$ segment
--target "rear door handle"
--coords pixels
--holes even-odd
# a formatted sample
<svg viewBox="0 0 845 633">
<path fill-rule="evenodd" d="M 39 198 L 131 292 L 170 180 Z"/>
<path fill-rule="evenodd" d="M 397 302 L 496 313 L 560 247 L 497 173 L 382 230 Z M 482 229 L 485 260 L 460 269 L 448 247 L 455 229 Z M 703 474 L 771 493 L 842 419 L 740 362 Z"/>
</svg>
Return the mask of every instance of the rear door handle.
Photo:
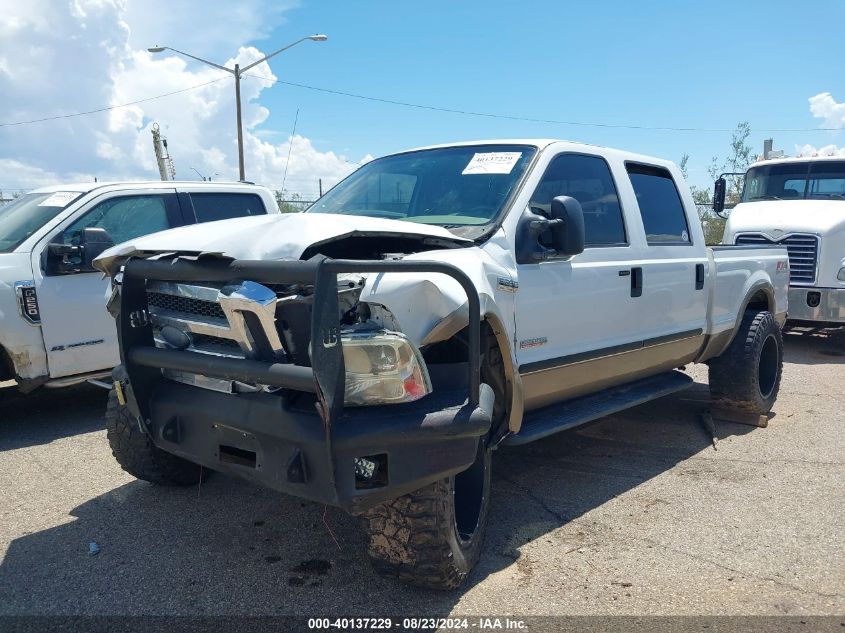
<svg viewBox="0 0 845 633">
<path fill-rule="evenodd" d="M 643 271 L 641 267 L 633 267 L 631 270 L 631 290 L 630 297 L 639 297 L 642 295 L 643 285 Z"/>
<path fill-rule="evenodd" d="M 695 287 L 696 290 L 701 290 L 704 288 L 705 278 L 705 273 L 704 264 L 696 264 L 696 268 Z"/>
</svg>

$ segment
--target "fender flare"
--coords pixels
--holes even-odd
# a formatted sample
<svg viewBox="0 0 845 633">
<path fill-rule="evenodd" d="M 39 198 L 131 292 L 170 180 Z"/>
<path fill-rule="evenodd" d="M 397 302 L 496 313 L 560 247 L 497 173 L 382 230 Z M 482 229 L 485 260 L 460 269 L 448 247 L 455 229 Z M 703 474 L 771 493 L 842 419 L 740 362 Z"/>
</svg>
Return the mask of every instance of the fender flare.
<svg viewBox="0 0 845 633">
<path fill-rule="evenodd" d="M 487 312 L 481 318 L 488 323 L 499 347 L 502 355 L 506 382 L 508 389 L 507 397 L 508 419 L 508 430 L 512 433 L 518 432 L 521 427 L 524 411 L 524 398 L 523 383 L 514 359 L 514 352 L 511 346 L 506 329 L 496 314 Z"/>
<path fill-rule="evenodd" d="M 696 362 L 702 362 L 720 356 L 731 345 L 739 330 L 744 315 L 753 299 L 761 293 L 765 296 L 768 311 L 775 315 L 776 306 L 773 287 L 768 280 L 759 280 L 750 286 L 741 305 L 741 309 L 737 311 L 736 320 L 731 330 L 726 331 L 711 338 L 705 348 L 702 360 Z"/>
</svg>

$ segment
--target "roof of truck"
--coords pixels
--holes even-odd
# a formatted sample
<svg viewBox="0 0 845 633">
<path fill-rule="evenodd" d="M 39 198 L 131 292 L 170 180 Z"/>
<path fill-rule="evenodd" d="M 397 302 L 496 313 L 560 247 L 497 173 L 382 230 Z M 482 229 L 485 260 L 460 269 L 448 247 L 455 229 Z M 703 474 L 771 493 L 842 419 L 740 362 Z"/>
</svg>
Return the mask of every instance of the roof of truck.
<svg viewBox="0 0 845 633">
<path fill-rule="evenodd" d="M 241 187 L 252 188 L 258 186 L 253 183 L 237 182 L 211 181 L 166 181 L 154 180 L 152 181 L 119 181 L 76 183 L 52 185 L 38 188 L 31 191 L 31 193 L 49 193 L 63 191 L 69 191 L 86 193 L 95 189 L 108 187 L 115 188 L 123 187 L 128 188 L 137 188 L 142 187 L 146 189 L 155 188 L 171 188 L 175 186 Z"/>
<path fill-rule="evenodd" d="M 845 155 L 835 156 L 837 155 L 825 155 L 823 156 L 809 156 L 787 157 L 767 159 L 760 159 L 751 164 L 750 167 L 753 167 L 763 165 L 783 164 L 794 163 L 830 161 L 841 161 L 845 160 Z"/>
<path fill-rule="evenodd" d="M 512 138 L 510 139 L 492 139 L 446 143 L 421 147 L 397 153 L 461 146 L 484 145 L 524 145 L 537 147 L 541 151 L 552 145 L 559 145 L 561 150 L 577 152 L 580 148 L 584 148 L 590 153 L 599 153 L 609 156 L 615 156 L 624 160 L 639 161 L 651 164 L 667 166 L 674 165 L 671 160 L 640 154 L 636 152 L 581 142 L 562 139 L 536 138 Z"/>
</svg>

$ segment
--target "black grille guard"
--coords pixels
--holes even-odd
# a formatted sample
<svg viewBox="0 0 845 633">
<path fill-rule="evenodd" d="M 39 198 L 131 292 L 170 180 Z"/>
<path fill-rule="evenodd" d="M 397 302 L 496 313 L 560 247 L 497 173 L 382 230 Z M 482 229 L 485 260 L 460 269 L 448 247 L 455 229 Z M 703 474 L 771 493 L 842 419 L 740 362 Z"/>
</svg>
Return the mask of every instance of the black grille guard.
<svg viewBox="0 0 845 633">
<path fill-rule="evenodd" d="M 441 273 L 454 279 L 461 285 L 468 299 L 468 404 L 475 409 L 480 403 L 480 304 L 477 291 L 467 275 L 454 265 L 431 261 L 410 261 L 352 260 L 317 257 L 308 260 L 264 261 L 213 259 L 188 260 L 177 257 L 166 259 L 129 259 L 125 265 L 121 290 L 121 306 L 118 322 L 121 359 L 130 383 L 130 406 L 141 419 L 149 419 L 148 398 L 134 398 L 139 393 L 151 393 L 161 377 L 160 369 L 180 370 L 212 377 L 271 385 L 293 390 L 317 393 L 321 417 L 328 428 L 344 411 L 345 371 L 340 331 L 337 275 L 343 273 Z M 250 280 L 258 283 L 314 285 L 314 303 L 311 323 L 312 367 L 260 361 L 213 357 L 191 352 L 155 348 L 147 303 L 146 280 L 181 282 L 229 282 Z"/>
</svg>

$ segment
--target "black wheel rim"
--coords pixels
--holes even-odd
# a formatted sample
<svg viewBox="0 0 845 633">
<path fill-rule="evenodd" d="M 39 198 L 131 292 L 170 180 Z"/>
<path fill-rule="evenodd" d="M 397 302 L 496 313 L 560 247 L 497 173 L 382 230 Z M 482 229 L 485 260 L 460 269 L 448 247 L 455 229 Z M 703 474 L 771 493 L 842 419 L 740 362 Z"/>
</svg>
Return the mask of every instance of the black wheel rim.
<svg viewBox="0 0 845 633">
<path fill-rule="evenodd" d="M 478 530 L 484 506 L 488 492 L 487 488 L 489 461 L 486 455 L 486 448 L 483 441 L 479 441 L 479 447 L 475 462 L 466 470 L 455 476 L 454 481 L 454 513 L 456 533 L 462 545 L 468 544 Z"/>
<path fill-rule="evenodd" d="M 776 384 L 778 371 L 779 359 L 779 353 L 777 341 L 775 335 L 769 335 L 763 343 L 758 366 L 758 383 L 761 396 L 765 399 L 771 396 Z"/>
</svg>

